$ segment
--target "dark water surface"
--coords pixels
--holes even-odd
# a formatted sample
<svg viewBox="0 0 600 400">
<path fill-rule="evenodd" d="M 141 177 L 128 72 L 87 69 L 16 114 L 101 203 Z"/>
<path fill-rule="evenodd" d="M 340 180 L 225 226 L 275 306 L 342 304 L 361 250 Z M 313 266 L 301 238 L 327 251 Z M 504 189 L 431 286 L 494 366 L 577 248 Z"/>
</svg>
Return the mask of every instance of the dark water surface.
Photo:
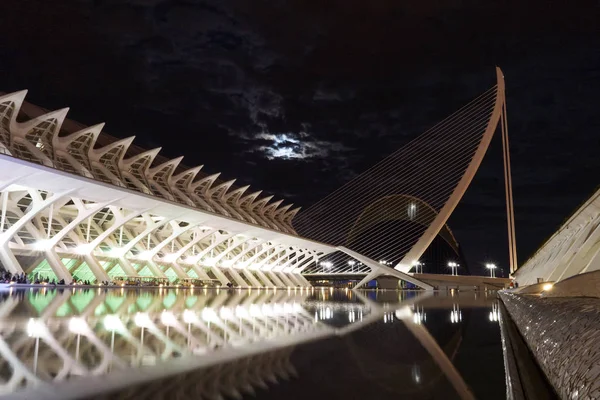
<svg viewBox="0 0 600 400">
<path fill-rule="evenodd" d="M 1 394 L 10 398 L 132 398 L 140 398 L 377 399 L 443 399 L 466 398 L 495 399 L 506 398 L 496 293 L 433 293 L 402 291 L 353 291 L 337 289 L 285 290 L 245 290 L 23 289 L 12 288 L 1 292 L 0 311 Z"/>
</svg>

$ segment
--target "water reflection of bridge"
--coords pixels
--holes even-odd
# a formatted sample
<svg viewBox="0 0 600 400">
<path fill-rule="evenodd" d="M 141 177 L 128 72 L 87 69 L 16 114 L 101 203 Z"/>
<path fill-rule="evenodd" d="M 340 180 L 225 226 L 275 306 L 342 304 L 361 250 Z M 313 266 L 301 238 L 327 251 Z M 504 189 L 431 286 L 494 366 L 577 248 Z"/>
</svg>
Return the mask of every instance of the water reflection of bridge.
<svg viewBox="0 0 600 400">
<path fill-rule="evenodd" d="M 447 290 L 451 289 L 464 290 L 499 290 L 508 287 L 511 281 L 510 278 L 500 278 L 483 276 L 465 275 L 425 274 L 418 274 L 414 273 L 409 275 L 420 282 L 427 284 L 435 290 Z M 367 277 L 367 273 L 356 273 L 336 274 L 318 273 L 305 276 L 317 284 L 324 281 L 329 283 L 342 282 L 357 282 Z M 396 277 L 381 276 L 376 278 L 378 288 L 385 289 L 398 289 L 400 282 Z"/>
</svg>

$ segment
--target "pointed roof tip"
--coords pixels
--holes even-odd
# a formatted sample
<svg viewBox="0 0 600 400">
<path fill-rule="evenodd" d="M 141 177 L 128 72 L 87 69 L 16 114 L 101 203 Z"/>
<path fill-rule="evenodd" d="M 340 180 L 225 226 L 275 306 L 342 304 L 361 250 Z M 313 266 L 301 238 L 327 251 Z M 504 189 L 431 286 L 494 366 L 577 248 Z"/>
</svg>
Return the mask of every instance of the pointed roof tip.
<svg viewBox="0 0 600 400">
<path fill-rule="evenodd" d="M 210 186 L 212 187 L 208 190 L 209 192 L 210 193 L 214 193 L 218 190 L 224 187 L 226 192 L 235 181 L 235 179 L 231 179 L 233 180 L 226 181 L 219 184 L 215 186 Z M 224 192 L 223 195 L 225 194 Z"/>
<path fill-rule="evenodd" d="M 197 173 L 202 169 L 203 165 L 199 165 L 188 169 L 180 173 L 180 175 L 187 174 L 193 172 Z"/>
<path fill-rule="evenodd" d="M 205 176 L 191 182 L 191 185 L 193 189 L 194 189 L 205 183 L 213 181 L 217 179 L 221 173 L 219 172 L 214 174 Z M 209 189 L 206 185 L 205 190 Z"/>
<path fill-rule="evenodd" d="M 131 137 L 127 137 L 117 142 L 131 143 L 130 144 L 135 140 L 136 136 L 129 136 Z"/>
<path fill-rule="evenodd" d="M 180 163 L 183 158 L 183 156 L 179 156 L 179 157 L 174 158 L 166 161 L 150 169 L 154 170 L 158 170 L 168 165 L 176 164 Z M 162 147 L 158 148 L 153 150 L 155 150 L 161 151 L 159 150 L 162 149 Z"/>
<path fill-rule="evenodd" d="M 70 108 L 61 108 L 63 109 L 54 110 L 22 122 L 15 122 L 20 125 L 23 129 L 27 130 L 32 128 L 43 122 L 47 121 L 50 119 L 56 119 L 58 123 L 59 128 L 61 126 Z"/>
<path fill-rule="evenodd" d="M 277 208 L 274 212 L 274 216 L 277 217 L 281 216 L 279 215 L 283 215 L 294 205 L 292 204 L 288 204 Z"/>
<path fill-rule="evenodd" d="M 246 199 L 256 199 L 262 192 L 262 190 L 260 190 L 247 194 L 240 199 L 241 202 L 244 202 L 248 200 Z"/>
<path fill-rule="evenodd" d="M 269 195 L 265 197 L 259 200 L 259 201 L 263 201 L 267 200 L 267 201 L 271 200 L 274 196 L 275 195 Z"/>
<path fill-rule="evenodd" d="M 93 135 L 97 137 L 99 135 L 103 128 L 105 124 L 104 122 L 101 123 L 85 127 L 77 131 L 70 133 L 69 134 L 64 136 L 64 138 L 73 138 L 73 137 L 82 135 L 88 133 L 93 133 Z"/>
<path fill-rule="evenodd" d="M 161 147 L 157 147 L 157 148 L 146 150 L 138 154 L 133 155 L 124 159 L 123 162 L 125 165 L 129 165 L 136 162 L 138 160 L 142 158 L 150 156 L 152 160 L 157 156 L 161 149 Z"/>
<path fill-rule="evenodd" d="M 201 182 L 212 181 L 216 180 L 222 174 L 219 172 L 204 177 L 198 180 L 197 182 Z"/>
<path fill-rule="evenodd" d="M 178 180 L 182 179 L 182 178 L 191 174 L 194 174 L 189 178 L 194 178 L 198 173 L 202 167 L 203 166 L 197 166 L 195 167 L 189 168 L 185 170 L 180 172 L 172 177 L 174 178 L 172 179 Z"/>
<path fill-rule="evenodd" d="M 106 123 L 104 122 L 103 122 L 87 127 L 88 130 L 98 130 L 100 133 L 104 127 Z"/>
<path fill-rule="evenodd" d="M 116 146 L 120 146 L 124 145 L 128 146 L 132 143 L 135 138 L 135 136 L 132 136 L 121 139 L 102 147 L 99 149 L 97 150 L 102 150 L 102 149 Z"/>
<path fill-rule="evenodd" d="M 24 89 L 19 91 L 18 91 L 8 94 L 7 96 L 19 98 L 19 99 L 24 100 L 28 92 L 28 89 Z"/>
<path fill-rule="evenodd" d="M 33 120 L 42 119 L 46 119 L 50 117 L 56 118 L 57 119 L 61 121 L 65 119 L 70 109 L 69 107 L 65 107 L 48 113 L 32 119 L 33 122 Z"/>
<path fill-rule="evenodd" d="M 40 115 L 29 120 L 24 122 L 25 123 L 36 121 L 42 121 L 51 118 L 64 119 L 70 109 L 67 107 L 59 109 L 55 110 L 54 110 L 44 114 Z"/>
<path fill-rule="evenodd" d="M 3 100 L 9 99 L 13 99 L 18 102 L 23 102 L 28 92 L 28 90 L 26 89 L 18 91 L 4 94 L 0 95 L 0 100 L 5 99 Z"/>
</svg>

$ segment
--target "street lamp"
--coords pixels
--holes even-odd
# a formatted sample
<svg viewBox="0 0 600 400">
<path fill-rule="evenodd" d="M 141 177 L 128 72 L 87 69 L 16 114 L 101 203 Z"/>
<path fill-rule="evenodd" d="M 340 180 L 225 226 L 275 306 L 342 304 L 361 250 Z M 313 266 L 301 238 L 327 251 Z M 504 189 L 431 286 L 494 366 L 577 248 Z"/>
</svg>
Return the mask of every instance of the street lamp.
<svg viewBox="0 0 600 400">
<path fill-rule="evenodd" d="M 487 263 L 486 266 L 490 271 L 490 277 L 495 278 L 495 269 L 497 268 L 495 264 L 491 263 Z"/>
<path fill-rule="evenodd" d="M 452 275 L 458 276 L 457 275 L 457 269 L 460 265 L 458 263 L 451 261 L 447 263 L 449 264 L 448 265 L 452 270 Z"/>
<path fill-rule="evenodd" d="M 418 273 L 423 273 L 423 268 L 424 264 L 419 261 L 413 261 L 412 265 L 415 267 L 415 272 Z"/>
<path fill-rule="evenodd" d="M 319 264 L 323 267 L 323 272 L 325 272 L 325 269 L 329 269 L 331 268 L 333 264 L 331 262 L 327 261 L 324 261 Z"/>
<path fill-rule="evenodd" d="M 351 272 L 354 272 L 354 267 L 356 263 L 357 262 L 353 260 L 349 260 L 348 263 L 348 264 L 351 268 Z"/>
</svg>

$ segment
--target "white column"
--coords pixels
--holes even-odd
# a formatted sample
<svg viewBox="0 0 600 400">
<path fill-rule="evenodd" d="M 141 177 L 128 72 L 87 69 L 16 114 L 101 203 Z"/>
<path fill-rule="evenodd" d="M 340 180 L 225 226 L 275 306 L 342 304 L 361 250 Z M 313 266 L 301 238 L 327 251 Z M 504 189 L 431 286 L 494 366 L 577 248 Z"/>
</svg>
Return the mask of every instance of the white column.
<svg viewBox="0 0 600 400">
<path fill-rule="evenodd" d="M 29 192 L 32 196 L 32 203 L 29 211 L 25 214 L 9 228 L 0 234 L 0 259 L 5 267 L 13 274 L 19 274 L 24 272 L 22 267 L 12 252 L 9 247 L 9 243 L 13 236 L 34 218 L 39 213 L 51 205 L 59 201 L 73 191 L 73 189 L 57 193 L 55 193 L 43 200 L 42 201 L 37 191 L 31 190 Z"/>
</svg>

